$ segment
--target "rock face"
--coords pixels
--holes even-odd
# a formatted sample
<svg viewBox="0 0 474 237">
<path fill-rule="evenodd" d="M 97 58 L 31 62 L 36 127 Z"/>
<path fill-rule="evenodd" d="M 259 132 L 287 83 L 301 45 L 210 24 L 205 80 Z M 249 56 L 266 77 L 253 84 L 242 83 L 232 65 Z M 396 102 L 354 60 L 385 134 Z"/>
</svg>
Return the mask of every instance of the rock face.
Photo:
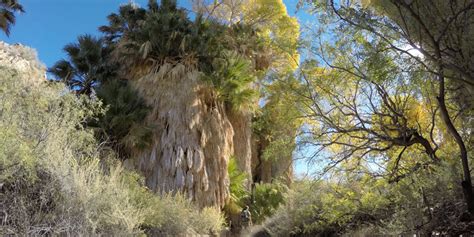
<svg viewBox="0 0 474 237">
<path fill-rule="evenodd" d="M 19 71 L 23 75 L 33 82 L 44 82 L 46 79 L 46 69 L 44 65 L 39 62 L 36 51 L 34 49 L 18 44 L 10 45 L 4 42 L 0 41 L 0 67 L 8 67 L 15 70 Z"/>
<path fill-rule="evenodd" d="M 228 161 L 233 152 L 233 140 L 234 132 L 225 112 L 223 105 L 214 98 L 212 91 L 199 78 L 199 72 L 192 70 L 186 70 L 184 66 L 179 64 L 174 66 L 165 63 L 156 73 L 152 73 L 138 80 L 134 83 L 139 92 L 151 107 L 152 111 L 147 118 L 149 125 L 153 127 L 153 145 L 147 150 L 134 152 L 134 166 L 140 170 L 145 176 L 147 186 L 157 192 L 180 192 L 184 193 L 201 207 L 210 206 L 223 207 L 229 196 L 229 180 L 227 172 Z"/>
</svg>

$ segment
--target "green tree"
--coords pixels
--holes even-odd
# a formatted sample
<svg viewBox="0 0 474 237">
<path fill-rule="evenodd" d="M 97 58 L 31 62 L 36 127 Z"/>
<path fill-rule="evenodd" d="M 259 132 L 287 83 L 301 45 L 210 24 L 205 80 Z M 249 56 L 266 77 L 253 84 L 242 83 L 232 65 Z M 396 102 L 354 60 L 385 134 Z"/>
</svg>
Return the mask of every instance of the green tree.
<svg viewBox="0 0 474 237">
<path fill-rule="evenodd" d="M 68 58 L 67 60 L 63 59 L 55 63 L 48 71 L 64 83 L 75 92 L 79 94 L 91 95 L 94 89 L 102 82 L 104 82 L 114 74 L 113 69 L 110 65 L 107 64 L 107 58 L 110 52 L 105 46 L 102 39 L 99 39 L 90 35 L 83 35 L 78 37 L 77 42 L 66 45 L 64 48 Z"/>
<path fill-rule="evenodd" d="M 265 104 L 264 108 L 254 109 L 247 116 L 254 117 L 247 120 L 252 120 L 253 136 L 258 148 L 255 152 L 258 158 L 252 168 L 253 182 L 268 182 L 280 176 L 284 176 L 287 181 L 292 182 L 292 153 L 295 147 L 295 137 L 300 124 L 297 119 L 298 107 L 297 102 L 289 98 L 284 84 L 276 81 L 285 81 L 299 65 L 299 54 L 298 50 L 300 31 L 296 18 L 289 15 L 285 5 L 282 0 L 243 0 L 235 1 L 221 0 L 217 1 L 201 0 L 196 0 L 192 3 L 194 9 L 205 17 L 232 27 L 243 25 L 253 30 L 252 34 L 247 33 L 243 39 L 236 38 L 238 42 L 245 42 L 241 47 L 234 47 L 240 52 L 245 55 L 258 71 L 256 79 L 249 85 L 260 92 L 259 96 Z M 256 107 L 258 103 L 256 101 L 252 104 Z M 254 38 L 258 40 L 248 40 Z"/>
<path fill-rule="evenodd" d="M 149 109 L 143 100 L 134 89 L 132 89 L 127 80 L 119 78 L 117 72 L 118 68 L 117 65 L 109 60 L 111 50 L 104 44 L 103 39 L 99 39 L 89 35 L 78 36 L 78 42 L 66 45 L 64 49 L 68 56 L 67 60 L 61 60 L 56 63 L 49 70 L 57 79 L 64 83 L 74 92 L 79 95 L 86 95 L 90 97 L 95 97 L 102 101 L 106 109 L 105 113 L 97 115 L 97 118 L 88 120 L 87 125 L 91 128 L 95 128 L 97 137 L 102 141 L 107 143 L 118 153 L 121 158 L 127 158 L 131 148 L 142 149 L 148 145 L 151 135 L 151 131 L 149 127 L 143 124 Z"/>
<path fill-rule="evenodd" d="M 311 9 L 318 11 L 320 22 L 324 23 L 325 27 L 338 35 L 334 30 L 338 29 L 339 34 L 345 34 L 359 30 L 360 37 L 355 36 L 356 42 L 364 38 L 369 40 L 371 45 L 382 46 L 378 49 L 362 43 L 356 43 L 353 48 L 361 53 L 355 54 L 348 66 L 339 67 L 334 57 L 325 57 L 327 62 L 333 65 L 335 70 L 358 75 L 369 75 L 359 68 L 351 65 L 359 64 L 360 60 L 373 56 L 379 57 L 379 62 L 386 62 L 380 56 L 385 55 L 392 59 L 401 58 L 409 68 L 391 76 L 379 70 L 370 70 L 378 73 L 380 77 L 385 78 L 394 82 L 405 72 L 411 74 L 407 79 L 407 87 L 412 88 L 418 85 L 415 75 L 419 72 L 423 72 L 426 83 L 432 85 L 433 90 L 426 90 L 430 95 L 424 97 L 431 109 L 432 131 L 439 130 L 447 141 L 449 133 L 458 147 L 459 160 L 462 165 L 463 177 L 462 183 L 467 211 L 474 213 L 474 198 L 466 142 L 468 138 L 466 136 L 472 128 L 461 126 L 463 122 L 455 121 L 453 114 L 460 114 L 467 119 L 473 108 L 465 107 L 471 103 L 463 104 L 449 103 L 447 98 L 460 94 L 469 95 L 473 85 L 470 64 L 465 62 L 471 61 L 471 46 L 472 42 L 469 37 L 472 26 L 470 14 L 474 9 L 472 4 L 466 1 L 446 1 L 427 4 L 422 1 L 361 1 L 346 2 L 340 1 L 311 1 Z M 429 139 L 434 153 L 440 148 L 434 139 Z M 327 47 L 323 54 L 329 55 L 335 52 L 335 46 L 330 51 Z M 425 132 L 425 138 L 434 137 L 429 133 Z M 329 42 L 321 45 L 334 45 Z M 339 49 L 348 50 L 339 45 Z M 374 48 L 372 52 L 364 50 Z M 437 12 L 436 17 L 432 12 Z"/>
<path fill-rule="evenodd" d="M 299 62 L 299 54 L 297 49 L 299 37 L 299 25 L 296 18 L 289 16 L 285 5 L 282 0 L 243 0 L 235 1 L 221 0 L 217 1 L 201 0 L 193 0 L 193 7 L 200 13 L 214 19 L 229 25 L 242 24 L 248 25 L 257 31 L 258 36 L 263 42 L 265 46 L 265 50 L 256 56 L 262 69 L 267 69 L 270 67 L 282 73 L 296 69 Z"/>
<path fill-rule="evenodd" d="M 176 6 L 176 1 L 164 1 L 159 5 L 155 0 L 150 0 L 146 9 L 130 4 L 121 6 L 118 12 L 108 16 L 109 24 L 99 28 L 105 35 L 106 42 L 114 51 L 111 61 L 118 62 L 121 66 L 119 71 L 124 78 L 139 78 L 145 75 L 151 70 L 156 70 L 164 64 L 175 66 L 179 64 L 184 65 L 183 69 L 192 70 L 196 69 L 204 74 L 201 78 L 210 84 L 216 91 L 216 97 L 227 104 L 236 109 L 249 108 L 255 99 L 255 90 L 251 87 L 251 83 L 256 80 L 257 68 L 253 62 L 252 55 L 243 50 L 249 45 L 259 45 L 259 40 L 254 36 L 255 32 L 249 27 L 244 24 L 237 24 L 233 26 L 228 26 L 212 20 L 207 19 L 198 14 L 194 20 L 189 19 L 186 11 Z"/>
<path fill-rule="evenodd" d="M 11 26 L 15 24 L 16 20 L 15 13 L 18 12 L 24 12 L 23 5 L 19 4 L 17 0 L 1 0 L 0 3 L 0 27 L 5 33 L 8 36 L 10 33 Z"/>
<path fill-rule="evenodd" d="M 292 164 L 293 156 L 296 146 L 296 140 L 303 122 L 302 117 L 304 108 L 301 98 L 295 95 L 293 90 L 299 86 L 299 83 L 292 73 L 287 75 L 273 75 L 270 82 L 265 83 L 262 89 L 265 99 L 265 103 L 260 109 L 254 118 L 252 125 L 253 126 L 254 138 L 258 141 L 259 151 L 259 158 L 256 165 L 256 171 L 254 174 L 254 182 L 272 182 L 273 179 L 285 179 L 286 184 L 290 184 L 293 179 Z M 271 174 L 266 174 L 267 166 L 270 166 Z"/>
</svg>

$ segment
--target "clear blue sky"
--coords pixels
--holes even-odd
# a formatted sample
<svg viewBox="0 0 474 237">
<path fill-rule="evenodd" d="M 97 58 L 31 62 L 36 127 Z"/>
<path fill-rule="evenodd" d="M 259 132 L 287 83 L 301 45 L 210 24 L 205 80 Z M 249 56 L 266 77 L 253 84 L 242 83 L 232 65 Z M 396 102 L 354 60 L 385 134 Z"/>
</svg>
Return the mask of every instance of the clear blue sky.
<svg viewBox="0 0 474 237">
<path fill-rule="evenodd" d="M 106 16 L 118 10 L 120 4 L 126 3 L 130 0 L 18 0 L 24 7 L 26 13 L 17 15 L 17 21 L 11 31 L 10 38 L 0 32 L 0 41 L 4 41 L 11 44 L 18 43 L 31 47 L 37 50 L 39 58 L 47 67 L 51 66 L 57 61 L 66 56 L 61 49 L 67 44 L 76 41 L 77 36 L 84 34 L 100 35 L 97 28 L 107 23 Z M 298 17 L 300 21 L 307 21 L 310 17 L 301 11 L 296 14 L 296 5 L 299 0 L 284 0 L 290 15 Z M 296 173 L 301 174 L 305 173 L 308 168 L 305 162 L 300 161 L 295 163 L 295 169 Z M 177 0 L 180 6 L 190 9 L 191 4 L 189 0 Z M 134 2 L 142 6 L 146 6 L 147 0 L 134 0 Z"/>
<path fill-rule="evenodd" d="M 75 41 L 78 35 L 87 34 L 99 35 L 98 27 L 107 23 L 106 16 L 113 12 L 116 12 L 120 4 L 126 3 L 130 0 L 18 0 L 24 6 L 26 13 L 17 15 L 17 22 L 13 27 L 11 31 L 10 38 L 0 32 L 0 40 L 9 43 L 20 43 L 36 49 L 40 59 L 47 66 L 51 66 L 65 55 L 61 49 L 67 44 Z M 297 0 L 285 0 L 289 13 L 294 16 Z M 190 9 L 191 4 L 189 0 L 177 0 L 180 6 Z M 146 6 L 147 0 L 134 0 L 134 2 L 142 6 Z"/>
<path fill-rule="evenodd" d="M 118 10 L 120 4 L 130 2 L 127 0 L 19 0 L 25 9 L 25 13 L 17 15 L 17 22 L 13 27 L 9 38 L 0 32 L 0 40 L 10 43 L 20 43 L 36 49 L 39 55 L 40 60 L 48 66 L 51 66 L 65 55 L 61 49 L 67 44 L 75 41 L 78 35 L 87 34 L 99 35 L 98 27 L 107 23 L 106 16 Z M 135 2 L 143 6 L 146 5 L 147 0 L 136 0 Z"/>
</svg>

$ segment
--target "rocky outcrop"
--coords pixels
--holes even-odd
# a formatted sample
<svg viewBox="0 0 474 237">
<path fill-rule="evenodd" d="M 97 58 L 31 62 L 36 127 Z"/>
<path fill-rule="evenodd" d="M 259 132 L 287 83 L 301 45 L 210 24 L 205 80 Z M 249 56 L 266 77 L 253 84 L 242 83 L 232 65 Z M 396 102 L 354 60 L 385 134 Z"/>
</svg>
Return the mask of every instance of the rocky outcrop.
<svg viewBox="0 0 474 237">
<path fill-rule="evenodd" d="M 146 120 L 153 129 L 153 139 L 151 147 L 143 151 L 135 151 L 133 155 L 134 159 L 134 166 L 140 170 L 145 176 L 147 186 L 154 191 L 163 193 L 174 192 L 181 192 L 186 194 L 200 206 L 214 206 L 223 207 L 229 196 L 229 180 L 227 172 L 228 161 L 233 152 L 233 139 L 234 133 L 223 106 L 213 95 L 212 90 L 205 85 L 199 78 L 199 72 L 192 70 L 188 70 L 181 64 L 175 65 L 165 64 L 156 72 L 147 75 L 134 82 L 135 87 L 153 109 Z"/>
<path fill-rule="evenodd" d="M 18 71 L 23 77 L 27 77 L 32 82 L 44 82 L 46 79 L 46 69 L 44 65 L 40 63 L 37 57 L 37 54 L 35 50 L 26 46 L 19 44 L 10 45 L 4 42 L 0 42 L 0 67 L 7 67 Z"/>
</svg>

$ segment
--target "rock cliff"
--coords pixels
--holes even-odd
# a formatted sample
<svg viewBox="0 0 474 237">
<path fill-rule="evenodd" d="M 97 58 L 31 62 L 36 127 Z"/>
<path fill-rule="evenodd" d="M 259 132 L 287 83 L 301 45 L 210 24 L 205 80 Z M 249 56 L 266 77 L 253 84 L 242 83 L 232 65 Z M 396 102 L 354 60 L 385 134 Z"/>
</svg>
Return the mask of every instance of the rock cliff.
<svg viewBox="0 0 474 237">
<path fill-rule="evenodd" d="M 0 67 L 8 67 L 15 70 L 19 71 L 25 77 L 26 77 L 33 82 L 42 82 L 46 80 L 46 69 L 44 65 L 40 63 L 37 57 L 37 54 L 35 50 L 26 46 L 19 44 L 10 45 L 4 42 L 0 41 Z"/>
</svg>

